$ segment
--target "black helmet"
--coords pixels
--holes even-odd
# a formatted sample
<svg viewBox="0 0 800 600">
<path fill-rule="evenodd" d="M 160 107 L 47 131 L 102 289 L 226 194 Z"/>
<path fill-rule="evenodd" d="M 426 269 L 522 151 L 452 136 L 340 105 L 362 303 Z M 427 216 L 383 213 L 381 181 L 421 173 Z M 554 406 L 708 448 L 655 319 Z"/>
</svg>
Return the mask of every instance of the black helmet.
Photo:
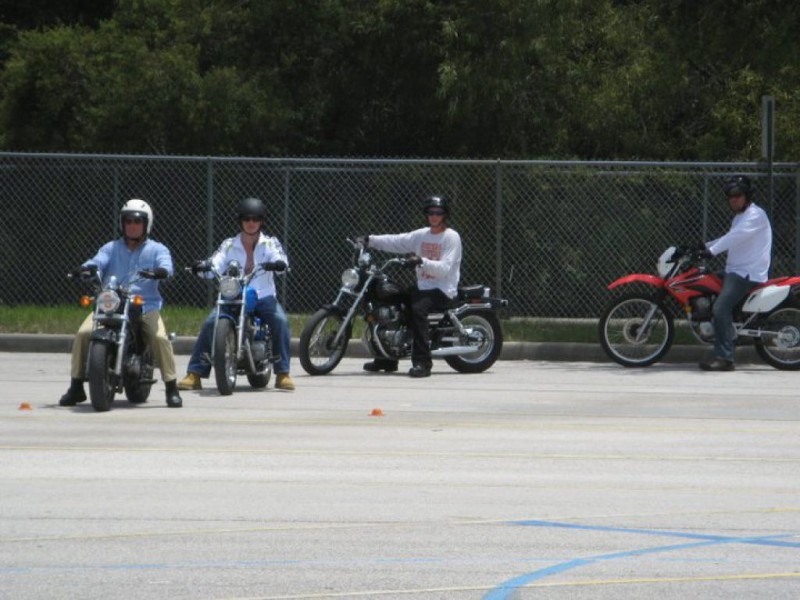
<svg viewBox="0 0 800 600">
<path fill-rule="evenodd" d="M 238 220 L 240 221 L 246 217 L 257 217 L 263 220 L 266 215 L 266 209 L 262 200 L 252 197 L 242 199 L 239 203 L 237 211 Z"/>
<path fill-rule="evenodd" d="M 432 208 L 438 208 L 444 210 L 445 217 L 449 217 L 450 212 L 449 207 L 449 203 L 444 196 L 430 196 L 423 201 L 423 213 L 427 214 L 428 210 Z"/>
<path fill-rule="evenodd" d="M 725 182 L 722 189 L 727 197 L 743 194 L 748 201 L 751 199 L 752 189 L 749 177 L 745 175 L 736 175 Z"/>
</svg>

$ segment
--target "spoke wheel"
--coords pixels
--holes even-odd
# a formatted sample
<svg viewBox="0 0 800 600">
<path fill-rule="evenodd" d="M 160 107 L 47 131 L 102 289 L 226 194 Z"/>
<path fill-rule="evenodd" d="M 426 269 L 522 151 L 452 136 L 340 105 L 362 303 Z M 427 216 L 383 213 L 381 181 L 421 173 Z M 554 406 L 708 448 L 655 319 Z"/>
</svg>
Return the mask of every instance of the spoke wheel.
<svg viewBox="0 0 800 600">
<path fill-rule="evenodd" d="M 599 321 L 599 336 L 603 349 L 612 360 L 626 367 L 639 367 L 648 366 L 663 358 L 671 346 L 674 338 L 674 326 L 672 318 L 666 311 L 661 303 L 655 299 L 640 295 L 627 295 L 616 300 L 605 310 Z"/>
<path fill-rule="evenodd" d="M 236 330 L 232 322 L 226 318 L 220 318 L 217 323 L 213 363 L 217 389 L 221 395 L 231 395 L 236 385 L 237 373 L 237 358 L 238 352 L 236 334 Z"/>
<path fill-rule="evenodd" d="M 319 309 L 309 320 L 302 331 L 299 343 L 299 356 L 302 368 L 310 375 L 323 375 L 332 371 L 339 363 L 345 354 L 351 333 L 350 327 L 345 325 L 343 317 L 337 312 L 325 309 Z M 337 333 L 343 328 L 345 328 L 338 342 L 334 343 Z"/>
<path fill-rule="evenodd" d="M 776 311 L 767 317 L 763 329 L 773 333 L 761 337 L 756 346 L 756 351 L 767 364 L 781 370 L 800 370 L 800 309 L 793 307 L 787 307 Z"/>
<path fill-rule="evenodd" d="M 502 351 L 503 341 L 503 333 L 497 316 L 489 312 L 466 313 L 460 320 L 461 324 L 469 333 L 467 337 L 462 343 L 473 347 L 476 351 L 454 356 L 446 356 L 445 360 L 451 368 L 462 373 L 479 373 L 487 370 L 494 364 Z"/>
</svg>

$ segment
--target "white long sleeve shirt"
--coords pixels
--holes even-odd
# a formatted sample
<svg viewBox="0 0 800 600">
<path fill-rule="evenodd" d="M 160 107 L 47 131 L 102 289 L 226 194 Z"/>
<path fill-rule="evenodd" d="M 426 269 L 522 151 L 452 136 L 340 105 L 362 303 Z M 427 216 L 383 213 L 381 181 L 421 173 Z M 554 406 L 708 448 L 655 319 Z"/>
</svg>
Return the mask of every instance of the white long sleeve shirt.
<svg viewBox="0 0 800 600">
<path fill-rule="evenodd" d="M 246 252 L 241 240 L 240 234 L 223 241 L 217 250 L 211 258 L 212 265 L 218 273 L 223 273 L 231 261 L 237 261 L 244 270 L 246 263 Z M 262 231 L 254 250 L 253 257 L 255 265 L 265 262 L 283 261 L 288 265 L 288 258 L 281 244 L 277 238 L 265 235 Z M 249 286 L 254 289 L 259 299 L 276 295 L 276 289 L 272 272 L 262 272 L 252 279 Z"/>
<path fill-rule="evenodd" d="M 428 226 L 417 230 L 400 234 L 369 235 L 369 247 L 392 253 L 412 253 L 422 258 L 422 264 L 416 268 L 417 284 L 420 290 L 440 289 L 450 298 L 456 297 L 458 284 L 460 279 L 460 266 L 462 255 L 461 239 L 457 232 L 449 228 L 440 233 L 432 233 Z"/>
<path fill-rule="evenodd" d="M 734 216 L 730 229 L 725 235 L 706 244 L 708 250 L 715 256 L 723 252 L 728 252 L 725 272 L 734 273 L 743 277 L 749 277 L 750 281 L 760 283 L 767 280 L 771 260 L 772 230 L 767 216 L 764 210 L 752 202 L 744 211 Z"/>
</svg>

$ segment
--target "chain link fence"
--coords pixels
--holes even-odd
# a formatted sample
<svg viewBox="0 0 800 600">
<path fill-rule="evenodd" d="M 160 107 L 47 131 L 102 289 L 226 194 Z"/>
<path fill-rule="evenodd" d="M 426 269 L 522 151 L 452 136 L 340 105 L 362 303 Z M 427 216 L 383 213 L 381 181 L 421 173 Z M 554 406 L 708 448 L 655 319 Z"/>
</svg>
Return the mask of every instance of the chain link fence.
<svg viewBox="0 0 800 600">
<path fill-rule="evenodd" d="M 721 191 L 722 182 L 734 172 L 751 175 L 759 201 L 772 217 L 775 237 L 773 275 L 799 272 L 800 164 L 775 164 L 769 175 L 763 165 L 751 163 L 663 163 L 641 162 L 380 160 L 277 159 L 0 153 L 0 204 L 3 210 L 0 297 L 2 305 L 72 303 L 76 290 L 64 275 L 95 253 L 101 244 L 118 235 L 118 211 L 128 198 L 145 198 L 155 210 L 153 237 L 171 248 L 177 276 L 162 288 L 168 304 L 206 306 L 211 302 L 208 285 L 182 270 L 194 260 L 208 256 L 224 238 L 236 233 L 235 206 L 242 197 L 255 196 L 264 199 L 270 212 L 265 229 L 282 240 L 289 256 L 292 271 L 279 282 L 279 295 L 289 313 L 309 313 L 334 297 L 342 270 L 350 265 L 351 252 L 344 239 L 361 234 L 401 232 L 424 226 L 419 202 L 428 194 L 446 194 L 452 202 L 452 225 L 461 234 L 464 247 L 462 283 L 483 283 L 511 301 L 506 316 L 562 318 L 596 318 L 607 297 L 606 285 L 618 276 L 635 271 L 652 272 L 657 256 L 670 245 L 710 239 L 726 232 L 732 219 Z"/>
</svg>

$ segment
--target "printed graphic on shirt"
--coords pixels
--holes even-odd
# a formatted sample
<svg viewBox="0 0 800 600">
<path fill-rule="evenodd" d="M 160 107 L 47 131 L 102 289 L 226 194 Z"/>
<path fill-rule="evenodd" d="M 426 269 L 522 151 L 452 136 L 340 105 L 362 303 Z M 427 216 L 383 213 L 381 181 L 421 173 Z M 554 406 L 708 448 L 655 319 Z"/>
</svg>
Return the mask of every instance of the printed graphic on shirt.
<svg viewBox="0 0 800 600">
<path fill-rule="evenodd" d="M 420 248 L 421 257 L 431 260 L 438 261 L 441 259 L 443 246 L 439 243 L 422 242 Z M 420 279 L 432 280 L 437 278 L 433 275 L 422 271 L 419 275 Z"/>
<path fill-rule="evenodd" d="M 422 242 L 420 252 L 421 250 L 421 256 L 428 259 L 438 261 L 441 259 L 442 249 L 442 244 L 438 243 Z"/>
</svg>

